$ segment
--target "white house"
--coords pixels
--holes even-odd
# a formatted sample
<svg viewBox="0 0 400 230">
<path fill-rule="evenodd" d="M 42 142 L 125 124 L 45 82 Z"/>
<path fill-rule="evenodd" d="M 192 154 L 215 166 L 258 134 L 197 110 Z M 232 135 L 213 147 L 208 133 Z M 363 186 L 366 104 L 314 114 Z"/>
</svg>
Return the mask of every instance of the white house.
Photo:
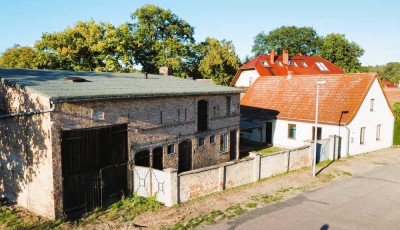
<svg viewBox="0 0 400 230">
<path fill-rule="evenodd" d="M 246 94 L 241 100 L 241 137 L 248 140 L 287 147 L 298 147 L 310 142 L 313 138 L 314 131 L 316 96 L 316 81 L 326 81 L 326 84 L 319 86 L 319 109 L 317 139 L 326 139 L 333 135 L 339 136 L 341 140 L 338 149 L 340 156 L 349 156 L 376 150 L 392 146 L 393 140 L 394 117 L 378 76 L 376 73 L 360 73 L 358 74 L 345 74 L 325 75 L 293 76 L 289 79 L 285 76 L 276 77 L 260 78 L 250 87 Z"/>
</svg>

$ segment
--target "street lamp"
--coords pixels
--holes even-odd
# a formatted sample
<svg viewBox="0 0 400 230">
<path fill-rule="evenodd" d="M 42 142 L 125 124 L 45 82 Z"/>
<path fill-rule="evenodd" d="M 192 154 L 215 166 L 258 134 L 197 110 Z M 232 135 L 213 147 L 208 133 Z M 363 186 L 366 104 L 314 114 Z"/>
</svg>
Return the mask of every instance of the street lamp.
<svg viewBox="0 0 400 230">
<path fill-rule="evenodd" d="M 318 116 L 319 98 L 319 86 L 322 85 L 326 84 L 326 81 L 316 81 L 316 100 L 315 119 L 314 136 L 314 148 L 313 165 L 313 177 L 315 177 L 316 173 L 316 164 L 317 146 L 317 136 L 318 128 L 317 130 L 318 120 Z"/>
</svg>

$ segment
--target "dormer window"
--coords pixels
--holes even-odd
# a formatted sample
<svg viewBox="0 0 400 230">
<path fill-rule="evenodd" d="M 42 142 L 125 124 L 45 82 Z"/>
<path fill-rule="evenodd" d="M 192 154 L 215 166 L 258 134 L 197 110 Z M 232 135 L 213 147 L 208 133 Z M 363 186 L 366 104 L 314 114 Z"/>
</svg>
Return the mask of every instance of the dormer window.
<svg viewBox="0 0 400 230">
<path fill-rule="evenodd" d="M 283 66 L 282 62 L 278 61 L 277 63 L 281 68 Z"/>
<path fill-rule="evenodd" d="M 296 62 L 292 61 L 291 60 L 291 64 L 296 67 L 298 67 L 298 64 Z"/>
<path fill-rule="evenodd" d="M 320 62 L 316 62 L 316 64 L 321 71 L 328 71 L 328 69 L 325 65 L 324 63 Z"/>
<path fill-rule="evenodd" d="M 303 61 L 302 63 L 301 61 L 302 66 L 304 67 L 308 67 L 307 63 Z"/>
<path fill-rule="evenodd" d="M 269 66 L 267 61 L 264 60 L 262 61 L 261 62 L 264 67 L 268 67 Z"/>
</svg>

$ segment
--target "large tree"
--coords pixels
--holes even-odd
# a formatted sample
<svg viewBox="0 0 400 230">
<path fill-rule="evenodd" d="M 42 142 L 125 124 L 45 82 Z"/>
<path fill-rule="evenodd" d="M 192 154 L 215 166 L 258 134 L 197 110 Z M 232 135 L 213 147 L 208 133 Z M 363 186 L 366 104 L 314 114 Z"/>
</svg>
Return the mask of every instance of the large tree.
<svg viewBox="0 0 400 230">
<path fill-rule="evenodd" d="M 44 33 L 39 41 L 36 42 L 35 47 L 40 52 L 39 61 L 42 65 L 55 69 L 65 69 L 91 71 L 127 71 L 131 70 L 133 62 L 132 58 L 134 49 L 133 46 L 133 40 L 128 25 L 123 25 L 116 27 L 108 23 L 103 22 L 97 23 L 92 20 L 85 22 L 78 21 L 74 27 L 67 27 L 64 31 L 53 33 Z"/>
<path fill-rule="evenodd" d="M 13 68 L 25 68 L 36 69 L 37 67 L 35 60 L 38 54 L 37 53 L 33 48 L 28 46 L 22 47 L 17 44 L 12 47 L 7 49 L 2 55 L 0 58 L 0 67 Z"/>
<path fill-rule="evenodd" d="M 136 63 L 141 65 L 144 72 L 157 73 L 160 66 L 167 66 L 171 68 L 173 74 L 184 78 L 187 66 L 186 63 L 189 61 L 191 52 L 191 46 L 194 42 L 193 33 L 194 35 L 194 28 L 189 25 L 186 21 L 180 18 L 169 10 L 163 9 L 154 5 L 148 4 L 136 10 L 130 17 L 135 21 L 131 25 L 131 29 L 135 42 L 135 49 L 134 58 Z"/>
<path fill-rule="evenodd" d="M 201 59 L 199 65 L 199 71 L 204 78 L 208 78 L 212 79 L 214 83 L 221 85 L 229 85 L 239 66 L 239 59 L 236 53 L 235 54 L 235 49 L 231 41 L 226 41 L 224 40 L 220 41 L 214 38 L 206 38 L 206 40 L 199 44 L 199 52 Z"/>
<path fill-rule="evenodd" d="M 324 39 L 322 45 L 318 54 L 322 57 L 335 64 L 342 68 L 346 72 L 357 72 L 361 66 L 359 58 L 363 55 L 364 51 L 359 45 L 354 42 L 351 42 L 346 39 L 344 34 L 331 33 L 327 35 Z"/>
<path fill-rule="evenodd" d="M 257 55 L 268 53 L 272 50 L 282 53 L 285 49 L 289 51 L 289 54 L 293 55 L 299 53 L 306 55 L 313 55 L 317 53 L 319 49 L 322 42 L 322 38 L 320 37 L 312 27 L 283 26 L 271 31 L 267 35 L 263 32 L 259 33 L 254 39 L 254 44 L 252 48 L 252 52 Z"/>
</svg>

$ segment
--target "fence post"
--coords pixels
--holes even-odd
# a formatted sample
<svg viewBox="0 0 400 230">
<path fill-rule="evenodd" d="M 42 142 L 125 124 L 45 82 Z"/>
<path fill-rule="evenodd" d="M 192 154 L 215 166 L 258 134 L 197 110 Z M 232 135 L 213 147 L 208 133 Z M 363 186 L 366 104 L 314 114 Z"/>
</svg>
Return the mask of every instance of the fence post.
<svg viewBox="0 0 400 230">
<path fill-rule="evenodd" d="M 225 174 L 225 166 L 224 164 L 219 167 L 219 182 L 218 191 L 223 191 L 225 188 L 225 182 L 226 184 L 225 177 L 226 179 Z"/>
<path fill-rule="evenodd" d="M 163 170 L 166 175 L 165 182 L 165 187 L 166 197 L 165 206 L 170 207 L 178 203 L 178 188 L 179 190 L 178 183 L 178 176 L 177 169 L 169 168 Z"/>
<path fill-rule="evenodd" d="M 334 135 L 330 135 L 329 138 L 329 151 L 328 149 L 329 153 L 329 160 L 335 160 L 336 158 L 336 136 Z"/>
<path fill-rule="evenodd" d="M 254 158 L 253 163 L 253 181 L 255 182 L 259 180 L 260 180 L 261 157 L 259 153 L 255 152 L 250 152 L 249 156 L 253 158 Z"/>
</svg>

